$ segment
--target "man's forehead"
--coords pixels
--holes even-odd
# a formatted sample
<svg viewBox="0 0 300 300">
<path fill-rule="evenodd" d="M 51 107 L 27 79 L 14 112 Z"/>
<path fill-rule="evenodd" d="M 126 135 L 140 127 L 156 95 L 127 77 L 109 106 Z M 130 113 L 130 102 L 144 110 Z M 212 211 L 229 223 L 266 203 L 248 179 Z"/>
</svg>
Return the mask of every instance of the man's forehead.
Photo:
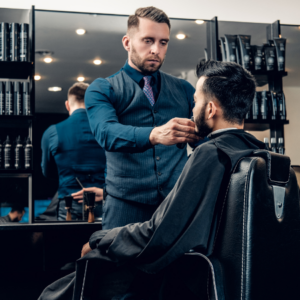
<svg viewBox="0 0 300 300">
<path fill-rule="evenodd" d="M 146 18 L 139 18 L 139 23 L 138 27 L 133 27 L 129 29 L 129 33 L 131 34 L 135 34 L 137 33 L 142 36 L 153 37 L 163 39 L 168 39 L 170 34 L 169 26 L 165 23 L 161 23 L 155 22 Z"/>
</svg>

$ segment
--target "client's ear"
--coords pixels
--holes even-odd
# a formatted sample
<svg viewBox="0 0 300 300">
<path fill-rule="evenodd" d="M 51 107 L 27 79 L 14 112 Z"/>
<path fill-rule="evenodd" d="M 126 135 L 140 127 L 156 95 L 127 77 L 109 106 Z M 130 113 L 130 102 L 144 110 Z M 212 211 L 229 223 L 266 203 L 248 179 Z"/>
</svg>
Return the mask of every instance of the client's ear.
<svg viewBox="0 0 300 300">
<path fill-rule="evenodd" d="M 217 107 L 215 103 L 212 101 L 211 101 L 207 104 L 208 114 L 208 118 L 207 118 L 208 120 L 213 118 L 215 115 L 217 111 Z"/>
</svg>

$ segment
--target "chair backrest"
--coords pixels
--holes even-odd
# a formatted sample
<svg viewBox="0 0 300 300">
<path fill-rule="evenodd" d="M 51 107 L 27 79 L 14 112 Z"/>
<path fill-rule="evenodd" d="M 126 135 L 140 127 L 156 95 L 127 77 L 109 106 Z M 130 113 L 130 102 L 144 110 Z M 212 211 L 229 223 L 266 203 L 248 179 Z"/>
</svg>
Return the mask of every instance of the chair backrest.
<svg viewBox="0 0 300 300">
<path fill-rule="evenodd" d="M 225 298 L 229 300 L 243 299 L 248 300 L 267 300 L 300 299 L 300 217 L 299 192 L 295 174 L 290 165 L 290 159 L 285 156 L 261 150 L 255 152 L 253 157 L 244 158 L 238 163 L 232 175 L 222 211 L 215 243 L 214 256 L 220 262 Z"/>
</svg>

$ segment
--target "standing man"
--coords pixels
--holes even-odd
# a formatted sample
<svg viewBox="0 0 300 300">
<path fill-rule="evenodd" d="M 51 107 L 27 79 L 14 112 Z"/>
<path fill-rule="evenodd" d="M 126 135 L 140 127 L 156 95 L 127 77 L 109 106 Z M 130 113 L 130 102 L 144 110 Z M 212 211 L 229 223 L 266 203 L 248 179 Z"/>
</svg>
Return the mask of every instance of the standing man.
<svg viewBox="0 0 300 300">
<path fill-rule="evenodd" d="M 91 132 L 84 103 L 84 97 L 88 84 L 82 83 L 76 83 L 68 90 L 68 99 L 65 103 L 66 108 L 69 113 L 70 117 L 64 121 L 49 127 L 45 132 L 42 139 L 42 170 L 45 177 L 55 178 L 58 172 L 59 180 L 58 196 L 60 200 L 58 207 L 58 220 L 66 220 L 66 213 L 64 197 L 78 191 L 80 187 L 76 179 L 77 176 L 85 188 L 93 186 L 99 187 L 97 201 L 102 200 L 102 191 L 105 181 L 104 174 L 106 162 L 104 150 L 99 146 Z M 72 211 L 72 219 L 82 219 L 82 203 L 73 200 Z M 101 217 L 101 206 L 95 208 L 95 216 Z"/>
<path fill-rule="evenodd" d="M 109 229 L 136 222 L 143 222 L 150 219 L 155 210 L 172 189 L 178 178 L 187 160 L 186 146 L 182 150 L 175 144 L 182 143 L 195 143 L 200 139 L 194 134 L 195 124 L 190 120 L 192 113 L 194 88 L 187 82 L 159 71 L 164 61 L 166 54 L 170 37 L 170 20 L 164 12 L 154 7 L 138 8 L 134 15 L 129 16 L 127 33 L 122 40 L 123 45 L 128 54 L 128 60 L 120 71 L 106 79 L 98 78 L 88 88 L 85 97 L 85 102 L 91 129 L 97 141 L 106 151 L 107 166 L 106 189 L 107 194 L 103 208 L 103 229 Z"/>
</svg>

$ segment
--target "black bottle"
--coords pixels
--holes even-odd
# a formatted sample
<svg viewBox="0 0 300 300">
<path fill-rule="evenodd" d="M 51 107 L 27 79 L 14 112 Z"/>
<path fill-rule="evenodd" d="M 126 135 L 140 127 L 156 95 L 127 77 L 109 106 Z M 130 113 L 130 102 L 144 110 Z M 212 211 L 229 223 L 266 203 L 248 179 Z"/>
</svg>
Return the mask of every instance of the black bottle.
<svg viewBox="0 0 300 300">
<path fill-rule="evenodd" d="M 277 147 L 276 138 L 271 138 L 271 151 L 275 153 L 277 153 Z"/>
<path fill-rule="evenodd" d="M 252 108 L 252 118 L 253 120 L 257 120 L 258 119 L 259 111 L 259 95 L 258 97 L 259 92 L 256 92 L 254 98 Z"/>
<path fill-rule="evenodd" d="M 10 55 L 10 38 L 9 23 L 5 23 L 4 22 L 0 23 L 0 61 L 9 61 Z"/>
<path fill-rule="evenodd" d="M 285 96 L 283 92 L 284 91 L 279 91 L 281 92 L 277 92 L 278 111 L 278 118 L 282 120 L 285 120 L 286 118 L 286 105 Z"/>
<path fill-rule="evenodd" d="M 28 53 L 29 53 L 28 49 L 29 29 L 29 24 L 23 23 L 20 26 L 20 61 L 29 61 Z"/>
<path fill-rule="evenodd" d="M 24 165 L 23 161 L 24 161 L 23 155 L 24 153 L 23 148 L 23 144 L 22 144 L 20 136 L 19 136 L 16 141 L 15 150 L 15 165 L 14 165 L 16 169 L 22 169 Z"/>
<path fill-rule="evenodd" d="M 10 140 L 8 135 L 7 138 L 5 142 L 4 151 L 4 168 L 7 169 L 11 168 L 12 164 L 11 166 L 11 145 Z"/>
<path fill-rule="evenodd" d="M 278 111 L 277 102 L 277 94 L 274 92 L 270 92 L 271 96 L 270 107 L 269 105 L 270 109 L 270 116 L 271 120 L 276 120 L 277 116 L 277 109 Z"/>
<path fill-rule="evenodd" d="M 22 87 L 21 82 L 14 82 L 14 115 L 23 115 L 23 110 L 22 93 Z"/>
<path fill-rule="evenodd" d="M 3 167 L 3 146 L 1 140 L 0 141 L 0 169 L 4 168 Z"/>
<path fill-rule="evenodd" d="M 261 118 L 262 120 L 266 120 L 268 115 L 268 102 L 267 91 L 263 91 L 262 93 L 261 91 L 261 103 L 260 108 Z"/>
<path fill-rule="evenodd" d="M 30 91 L 30 87 L 29 82 L 23 82 L 23 115 L 31 115 L 31 108 Z"/>
<path fill-rule="evenodd" d="M 5 107 L 6 115 L 13 115 L 14 113 L 14 98 L 13 87 L 13 83 L 11 81 L 7 81 L 5 86 L 6 94 Z"/>
<path fill-rule="evenodd" d="M 30 138 L 28 136 L 26 143 L 24 151 L 25 153 L 25 169 L 31 169 L 32 167 L 32 146 Z"/>
<path fill-rule="evenodd" d="M 10 28 L 10 61 L 19 61 L 20 59 L 20 25 L 17 23 L 11 23 Z"/>
<path fill-rule="evenodd" d="M 282 137 L 278 139 L 278 153 L 284 155 L 285 153 L 284 143 L 284 139 Z"/>
<path fill-rule="evenodd" d="M 268 138 L 264 138 L 264 143 L 266 147 L 266 150 L 270 151 L 269 139 Z"/>
<path fill-rule="evenodd" d="M 5 115 L 5 95 L 6 97 L 5 92 L 5 86 L 4 82 L 0 81 L 0 115 Z"/>
</svg>

